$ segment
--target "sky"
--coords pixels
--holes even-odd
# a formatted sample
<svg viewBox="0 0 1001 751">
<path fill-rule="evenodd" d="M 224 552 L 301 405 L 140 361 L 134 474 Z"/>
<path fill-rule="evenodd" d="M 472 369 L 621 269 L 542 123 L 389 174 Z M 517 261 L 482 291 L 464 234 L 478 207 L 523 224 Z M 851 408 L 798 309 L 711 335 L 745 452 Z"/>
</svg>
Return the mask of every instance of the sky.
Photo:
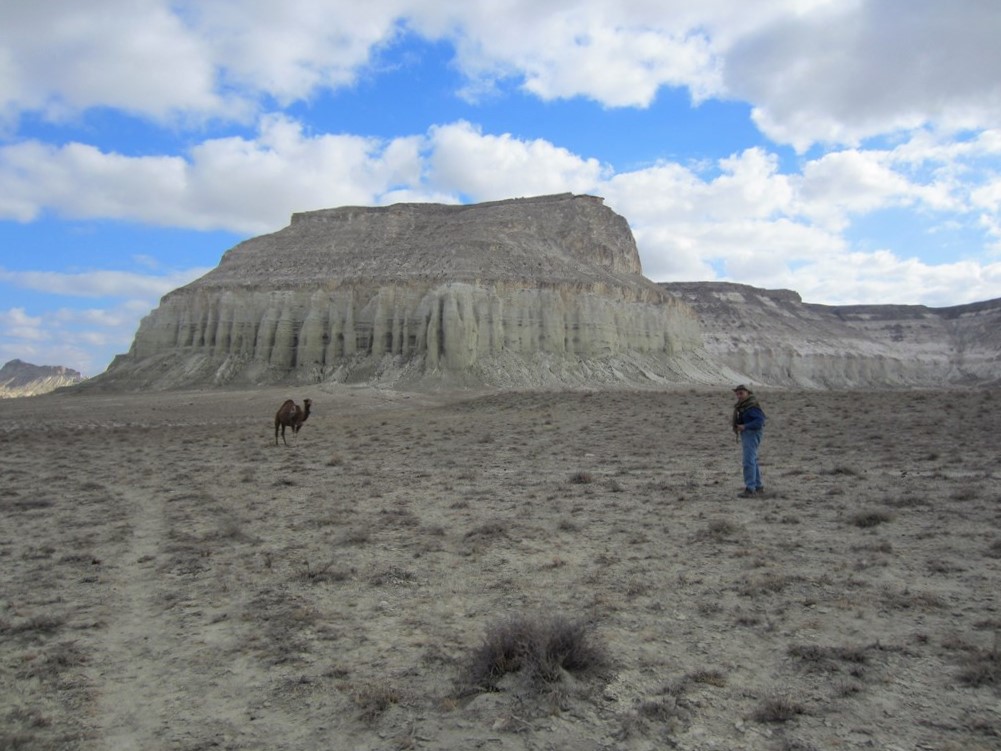
<svg viewBox="0 0 1001 751">
<path fill-rule="evenodd" d="M 1001 3 L 993 0 L 440 0 L 38 0 L 0 2 L 0 364 L 14 358 L 40 365 L 64 365 L 92 377 L 129 348 L 140 320 L 169 292 L 215 268 L 224 252 L 244 239 L 287 227 L 293 212 L 350 205 L 378 206 L 401 202 L 466 203 L 567 192 L 599 196 L 633 228 L 645 275 L 655 281 L 727 281 L 798 292 L 806 302 L 826 304 L 921 304 L 939 308 L 1001 297 Z"/>
</svg>

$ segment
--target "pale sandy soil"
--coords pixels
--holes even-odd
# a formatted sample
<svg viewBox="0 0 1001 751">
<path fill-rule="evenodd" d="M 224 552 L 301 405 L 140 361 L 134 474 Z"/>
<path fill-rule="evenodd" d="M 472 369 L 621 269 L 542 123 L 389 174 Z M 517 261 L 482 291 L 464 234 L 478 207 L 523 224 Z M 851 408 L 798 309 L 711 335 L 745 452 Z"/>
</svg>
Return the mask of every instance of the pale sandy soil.
<svg viewBox="0 0 1001 751">
<path fill-rule="evenodd" d="M 0 749 L 447 749 L 932 749 L 1001 749 L 1001 409 L 994 392 L 832 393 L 762 391 L 770 422 L 762 450 L 767 496 L 741 501 L 737 446 L 729 429 L 729 390 L 421 395 L 333 386 L 307 390 L 114 396 L 51 396 L 0 401 Z M 293 446 L 274 446 L 271 418 L 284 397 L 312 397 L 315 410 Z"/>
</svg>

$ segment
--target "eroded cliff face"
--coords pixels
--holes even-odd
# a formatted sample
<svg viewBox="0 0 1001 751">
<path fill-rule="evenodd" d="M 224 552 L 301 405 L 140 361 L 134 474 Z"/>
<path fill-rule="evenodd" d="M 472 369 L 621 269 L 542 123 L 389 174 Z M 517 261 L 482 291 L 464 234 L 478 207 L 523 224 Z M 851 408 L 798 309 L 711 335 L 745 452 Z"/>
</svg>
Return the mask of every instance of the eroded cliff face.
<svg viewBox="0 0 1001 751">
<path fill-rule="evenodd" d="M 739 378 L 761 384 L 815 388 L 869 388 L 992 385 L 1001 383 L 1001 300 L 944 308 L 896 305 L 832 306 L 803 303 L 798 294 L 787 290 L 768 290 L 732 283 L 699 282 L 695 283 L 667 283 L 660 285 L 692 307 L 699 316 L 707 355 Z"/>
<path fill-rule="evenodd" d="M 394 382 L 428 379 L 452 383 L 515 386 L 546 385 L 546 372 L 557 382 L 672 377 L 674 360 L 700 347 L 699 325 L 689 307 L 642 276 L 638 253 L 627 223 L 595 197 L 565 195 L 464 206 L 406 204 L 380 208 L 349 207 L 295 215 L 289 228 L 245 242 L 226 252 L 218 268 L 191 284 L 168 294 L 142 323 L 128 355 L 119 357 L 98 381 L 105 385 L 141 388 L 383 379 Z"/>
</svg>

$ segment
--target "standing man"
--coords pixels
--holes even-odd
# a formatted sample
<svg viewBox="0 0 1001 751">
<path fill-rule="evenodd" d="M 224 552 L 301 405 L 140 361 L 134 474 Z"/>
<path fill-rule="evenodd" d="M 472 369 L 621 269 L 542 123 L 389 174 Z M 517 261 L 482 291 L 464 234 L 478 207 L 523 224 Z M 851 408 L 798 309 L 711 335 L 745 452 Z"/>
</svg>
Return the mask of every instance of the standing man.
<svg viewBox="0 0 1001 751">
<path fill-rule="evenodd" d="M 742 464 L 745 489 L 738 496 L 744 498 L 752 497 L 763 492 L 764 488 L 758 463 L 758 448 L 761 442 L 766 417 L 756 398 L 747 386 L 739 385 L 734 390 L 736 401 L 733 416 L 733 429 L 742 444 Z"/>
</svg>

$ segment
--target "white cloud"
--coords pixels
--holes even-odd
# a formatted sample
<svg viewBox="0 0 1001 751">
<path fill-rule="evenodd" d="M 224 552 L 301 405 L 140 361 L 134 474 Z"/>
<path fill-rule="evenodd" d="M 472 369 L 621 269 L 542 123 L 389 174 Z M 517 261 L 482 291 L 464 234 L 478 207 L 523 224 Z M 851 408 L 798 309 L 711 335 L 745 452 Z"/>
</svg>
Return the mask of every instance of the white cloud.
<svg viewBox="0 0 1001 751">
<path fill-rule="evenodd" d="M 429 135 L 429 181 L 436 191 L 466 196 L 475 201 L 494 200 L 505 198 L 565 192 L 588 192 L 598 185 L 606 169 L 595 159 L 585 159 L 542 139 L 527 141 L 517 139 L 509 135 L 486 135 L 470 123 L 460 122 L 449 125 L 433 127 Z"/>
<path fill-rule="evenodd" d="M 181 4 L 194 34 L 212 46 L 216 64 L 222 71 L 226 83 L 273 96 L 282 104 L 307 99 L 319 88 L 336 88 L 354 83 L 359 70 L 369 63 L 373 48 L 389 43 L 399 31 L 398 24 L 410 3 L 379 0 L 362 3 L 332 0 L 285 0 L 281 4 L 262 0 L 189 0 Z"/>
<path fill-rule="evenodd" d="M 792 15 L 737 38 L 725 52 L 724 81 L 731 95 L 755 105 L 755 121 L 770 138 L 803 150 L 817 142 L 854 145 L 871 136 L 916 129 L 932 122 L 947 130 L 987 128 L 1001 120 L 1001 47 L 996 43 L 1001 31 L 1001 17 L 995 4 L 978 0 L 958 0 L 946 4 L 935 0 L 913 0 L 904 6 L 893 0 L 859 0 L 830 4 L 815 11 Z"/>
<path fill-rule="evenodd" d="M 455 45 L 457 65 L 472 90 L 510 79 L 541 99 L 587 97 L 609 107 L 646 107 L 663 87 L 687 87 L 694 101 L 727 96 L 752 104 L 759 127 L 775 141 L 805 149 L 817 141 L 854 146 L 868 137 L 934 124 L 948 131 L 989 128 L 1001 119 L 1001 44 L 1001 13 L 984 0 L 911 0 L 904 9 L 896 0 L 785 0 L 753 5 L 740 0 L 671 1 L 629 0 L 469 2 L 434 0 L 290 0 L 278 4 L 261 0 L 97 0 L 84 4 L 68 0 L 4 5 L 0 27 L 0 120 L 15 121 L 21 112 L 34 111 L 56 119 L 93 107 L 111 107 L 164 122 L 215 119 L 248 122 L 270 98 L 281 106 L 311 99 L 318 91 L 354 85 L 373 59 L 408 30 Z"/>
<path fill-rule="evenodd" d="M 420 182 L 422 137 L 402 137 L 385 142 L 377 139 L 336 135 L 304 136 L 300 125 L 280 116 L 263 119 L 257 140 L 238 137 L 211 139 L 193 147 L 188 159 L 177 156 L 131 156 L 102 152 L 93 147 L 75 142 L 59 148 L 32 140 L 0 148 L 0 218 L 30 221 L 47 209 L 70 218 L 111 218 L 198 229 L 224 228 L 249 233 L 272 231 L 287 223 L 292 212 L 348 204 L 379 204 L 381 192 Z"/>
<path fill-rule="evenodd" d="M 0 267 L 0 282 L 19 288 L 43 292 L 47 294 L 89 298 L 142 298 L 155 300 L 177 287 L 185 284 L 208 272 L 209 268 L 196 268 L 183 270 L 166 275 L 151 276 L 127 272 L 102 270 L 78 273 L 68 273 L 44 271 L 13 271 Z"/>
<path fill-rule="evenodd" d="M 0 24 L 0 69 L 0 114 L 12 121 L 21 111 L 38 111 L 52 119 L 62 119 L 88 107 L 107 106 L 160 119 L 183 113 L 222 113 L 226 107 L 232 116 L 234 103 L 219 92 L 206 39 L 200 39 L 187 29 L 168 3 L 155 0 L 93 0 L 85 4 L 68 0 L 49 0 L 43 3 L 5 3 Z"/>
<path fill-rule="evenodd" d="M 41 316 L 29 316 L 24 308 L 13 308 L 5 311 L 0 309 L 0 328 L 7 336 L 32 341 L 41 341 L 47 338 L 42 326 L 43 320 Z"/>
<path fill-rule="evenodd" d="M 914 258 L 903 258 L 887 250 L 870 253 L 853 253 L 818 259 L 812 266 L 796 271 L 796 290 L 807 300 L 819 300 L 836 304 L 923 304 L 935 307 L 943 307 L 995 298 L 1001 282 L 1001 263 L 985 264 L 969 261 L 931 265 Z M 832 294 L 830 279 L 839 280 Z"/>
<path fill-rule="evenodd" d="M 649 106 L 661 86 L 689 86 L 697 100 L 718 87 L 716 67 L 708 39 L 695 28 L 684 24 L 674 25 L 669 13 L 649 12 L 653 9 L 602 3 L 569 4 L 541 15 L 532 7 L 519 3 L 498 8 L 499 13 L 477 14 L 472 6 L 462 15 L 462 29 L 457 36 L 459 65 L 473 81 L 509 77 L 522 80 L 523 89 L 545 100 L 585 96 L 608 106 Z"/>
<path fill-rule="evenodd" d="M 911 184 L 905 176 L 893 171 L 887 164 L 886 155 L 882 153 L 851 150 L 828 154 L 807 163 L 803 168 L 798 188 L 803 212 L 819 223 L 834 230 L 844 229 L 849 223 L 852 216 L 867 213 L 887 206 L 911 203 L 921 192 L 920 188 Z"/>
</svg>

